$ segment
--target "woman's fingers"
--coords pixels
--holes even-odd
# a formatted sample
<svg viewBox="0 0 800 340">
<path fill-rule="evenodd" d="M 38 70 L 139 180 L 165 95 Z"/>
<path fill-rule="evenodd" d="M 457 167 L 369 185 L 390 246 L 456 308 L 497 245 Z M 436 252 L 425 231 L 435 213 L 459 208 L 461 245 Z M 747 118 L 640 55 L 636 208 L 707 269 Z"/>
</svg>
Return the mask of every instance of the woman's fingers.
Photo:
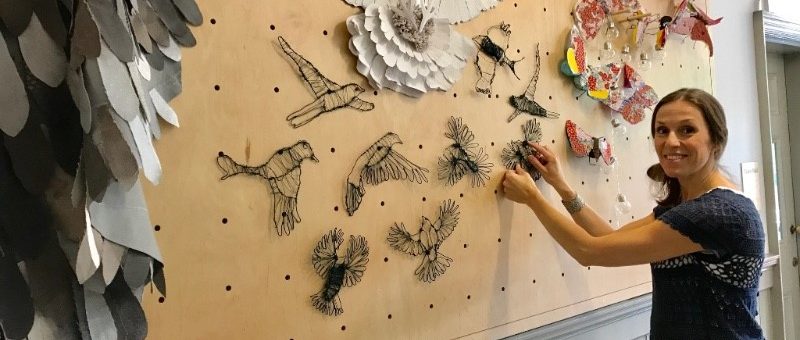
<svg viewBox="0 0 800 340">
<path fill-rule="evenodd" d="M 527 157 L 527 161 L 532 165 L 540 172 L 544 172 L 546 169 L 545 167 L 535 155 L 530 155 L 528 156 Z"/>
</svg>

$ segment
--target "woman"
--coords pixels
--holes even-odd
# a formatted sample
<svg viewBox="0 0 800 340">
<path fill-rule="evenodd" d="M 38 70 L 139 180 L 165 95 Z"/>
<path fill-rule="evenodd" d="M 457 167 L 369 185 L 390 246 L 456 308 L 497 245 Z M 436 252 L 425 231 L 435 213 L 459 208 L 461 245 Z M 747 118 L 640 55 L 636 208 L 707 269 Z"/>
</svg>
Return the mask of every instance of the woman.
<svg viewBox="0 0 800 340">
<path fill-rule="evenodd" d="M 762 331 L 756 321 L 757 290 L 764 251 L 764 234 L 758 213 L 752 201 L 733 189 L 735 185 L 721 172 L 717 164 L 728 140 L 724 113 L 718 101 L 706 92 L 696 89 L 681 89 L 666 96 L 656 105 L 651 123 L 651 133 L 659 162 L 648 169 L 647 175 L 663 187 L 662 196 L 651 214 L 616 230 L 581 200 L 579 195 L 564 181 L 559 161 L 546 146 L 530 144 L 539 154 L 527 160 L 542 174 L 542 178 L 558 192 L 571 219 L 561 213 L 546 200 L 529 175 L 519 167 L 506 172 L 503 184 L 505 195 L 512 200 L 529 206 L 555 240 L 582 265 L 620 266 L 650 263 L 653 277 L 653 308 L 651 318 L 651 339 L 763 339 Z"/>
</svg>

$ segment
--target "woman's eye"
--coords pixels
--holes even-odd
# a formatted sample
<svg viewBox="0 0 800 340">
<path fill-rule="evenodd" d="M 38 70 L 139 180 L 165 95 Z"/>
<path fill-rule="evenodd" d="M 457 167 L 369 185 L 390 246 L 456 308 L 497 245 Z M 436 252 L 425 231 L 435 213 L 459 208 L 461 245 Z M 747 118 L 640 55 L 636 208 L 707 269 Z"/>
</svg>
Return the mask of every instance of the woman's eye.
<svg viewBox="0 0 800 340">
<path fill-rule="evenodd" d="M 664 127 L 657 127 L 655 130 L 657 134 L 667 134 L 669 130 Z"/>
<path fill-rule="evenodd" d="M 696 131 L 694 127 L 688 126 L 684 126 L 686 127 L 682 127 L 680 131 L 681 131 L 682 134 L 691 134 L 695 132 Z"/>
</svg>

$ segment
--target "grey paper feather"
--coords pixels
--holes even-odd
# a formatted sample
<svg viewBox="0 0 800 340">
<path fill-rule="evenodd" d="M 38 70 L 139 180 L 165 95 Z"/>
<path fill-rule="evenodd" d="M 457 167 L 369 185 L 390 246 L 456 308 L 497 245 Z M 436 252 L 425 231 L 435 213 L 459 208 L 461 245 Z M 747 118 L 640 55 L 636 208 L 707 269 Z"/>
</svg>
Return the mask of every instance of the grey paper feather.
<svg viewBox="0 0 800 340">
<path fill-rule="evenodd" d="M 27 29 L 19 36 L 20 49 L 28 67 L 33 75 L 46 84 L 51 87 L 56 87 L 62 82 L 65 76 L 67 68 L 64 66 L 67 62 L 66 55 L 63 50 L 45 31 L 37 16 L 34 14 Z"/>
<path fill-rule="evenodd" d="M 134 42 L 129 31 L 125 27 L 123 23 L 119 18 L 114 7 L 114 2 L 107 0 L 84 0 L 88 6 L 89 11 L 99 30 L 102 37 L 119 60 L 125 62 L 129 62 L 133 61 L 134 55 Z"/>
<path fill-rule="evenodd" d="M 156 244 L 137 174 L 141 170 L 151 182 L 158 183 L 162 169 L 152 141 L 160 135 L 159 116 L 171 124 L 178 125 L 178 116 L 168 103 L 181 92 L 180 46 L 191 46 L 196 43 L 188 25 L 202 24 L 202 15 L 193 0 L 0 0 L 0 76 L 6 81 L 0 92 L 0 103 L 4 109 L 0 122 L 4 183 L 15 182 L 14 186 L 0 185 L 3 200 L 16 203 L 2 205 L 0 249 L 13 255 L 13 261 L 23 260 L 19 267 L 41 264 L 68 274 L 71 282 L 62 289 L 47 284 L 43 275 L 31 275 L 38 296 L 47 297 L 59 294 L 59 303 L 36 303 L 34 332 L 25 321 L 24 305 L 12 307 L 16 320 L 2 313 L 8 299 L 0 296 L 0 317 L 6 338 L 10 335 L 7 325 L 14 321 L 15 337 L 106 339 L 142 339 L 146 334 L 146 320 L 138 300 L 145 286 L 151 282 L 164 295 L 166 288 L 161 253 Z M 33 258 L 42 253 L 48 238 L 66 258 L 38 257 L 43 263 L 34 262 Z M 100 256 L 100 266 L 87 250 L 90 239 L 98 244 Z M 26 282 L 20 278 L 15 285 L 24 290 Z M 88 217 L 92 233 L 85 236 Z M 10 274 L 0 278 L 10 280 L 15 276 Z M 85 283 L 79 286 L 77 276 Z"/>
<path fill-rule="evenodd" d="M 142 20 L 147 28 L 148 33 L 154 42 L 161 46 L 168 46 L 170 34 L 168 29 L 164 24 L 150 5 L 148 1 L 139 1 L 139 10 Z"/>
<path fill-rule="evenodd" d="M 116 112 L 127 121 L 133 120 L 135 116 L 139 115 L 139 102 L 129 74 L 126 65 L 114 56 L 104 43 L 101 43 L 101 52 L 97 60 L 102 80 L 103 85 L 106 90 L 106 94 L 109 101 Z"/>
<path fill-rule="evenodd" d="M 147 323 L 144 312 L 138 301 L 125 281 L 122 271 L 118 271 L 114 279 L 108 286 L 104 294 L 105 300 L 116 327 L 118 339 L 123 340 L 141 340 L 145 338 L 147 334 Z"/>
<path fill-rule="evenodd" d="M 63 49 L 67 42 L 67 30 L 65 26 L 56 0 L 38 0 L 32 1 L 34 4 L 34 12 L 40 22 L 43 28 L 59 47 Z"/>
<path fill-rule="evenodd" d="M 67 86 L 74 101 L 79 110 L 81 115 L 80 119 L 82 128 L 87 135 L 91 129 L 91 123 L 92 111 L 88 93 L 84 84 L 82 73 L 80 70 L 69 70 L 66 75 Z"/>
<path fill-rule="evenodd" d="M 0 105 L 3 109 L 3 114 L 0 114 L 0 130 L 7 135 L 12 136 L 16 136 L 22 129 L 28 119 L 29 104 L 25 87 L 19 74 L 6 44 L 6 36 L 8 32 L 0 29 L 0 79 L 3 79 L 3 85 L 0 89 Z M 0 0 L 3 6 L 7 6 L 6 2 L 10 2 L 13 0 Z M 8 39 L 13 39 L 13 37 L 8 37 Z"/>
<path fill-rule="evenodd" d="M 105 240 L 100 250 L 102 269 L 102 273 L 104 281 L 107 285 L 111 284 L 118 272 L 122 259 L 126 253 L 127 249 L 109 240 Z"/>
<path fill-rule="evenodd" d="M 82 0 L 78 0 L 76 14 L 74 20 L 74 28 L 70 49 L 70 65 L 72 69 L 76 69 L 87 59 L 96 59 L 100 54 L 100 33 L 97 26 L 88 10 L 86 3 Z"/>
<path fill-rule="evenodd" d="M 118 340 L 118 335 L 117 330 L 110 310 L 102 294 L 96 292 L 84 287 L 83 291 L 84 295 L 85 307 L 89 331 L 93 340 Z"/>
<path fill-rule="evenodd" d="M 202 14 L 194 0 L 173 0 L 173 2 L 180 12 L 186 18 L 187 22 L 194 26 L 198 26 L 202 24 L 203 18 Z"/>
<path fill-rule="evenodd" d="M 33 11 L 34 1 L 4 0 L 0 0 L 0 17 L 10 33 L 15 37 L 16 37 L 23 33 L 28 25 Z"/>
<path fill-rule="evenodd" d="M 161 117 L 166 121 L 174 126 L 179 127 L 179 123 L 178 118 L 176 112 L 172 109 L 164 98 L 154 89 L 150 91 L 149 95 L 156 110 Z"/>
<path fill-rule="evenodd" d="M 170 0 L 148 0 L 148 1 L 158 16 L 175 38 L 182 46 L 191 47 L 196 44 L 196 40 L 187 26 L 179 14 L 176 8 Z"/>
<path fill-rule="evenodd" d="M 134 177 L 138 176 L 138 166 L 137 161 L 131 152 L 131 149 L 113 119 L 111 110 L 109 106 L 104 105 L 93 110 L 93 123 L 91 137 L 112 175 L 116 180 L 124 182 L 130 182 Z"/>
</svg>

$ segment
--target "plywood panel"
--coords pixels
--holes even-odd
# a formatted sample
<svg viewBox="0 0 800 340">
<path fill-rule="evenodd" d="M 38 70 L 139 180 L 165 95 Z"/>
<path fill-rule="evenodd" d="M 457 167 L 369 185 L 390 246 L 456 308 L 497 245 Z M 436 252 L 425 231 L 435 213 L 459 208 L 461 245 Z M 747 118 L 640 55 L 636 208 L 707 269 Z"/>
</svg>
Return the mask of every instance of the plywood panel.
<svg viewBox="0 0 800 340">
<path fill-rule="evenodd" d="M 510 58 L 526 58 L 518 64 L 519 81 L 504 69 L 497 72 L 494 98 L 473 91 L 477 75 L 474 65 L 468 65 L 462 78 L 450 92 L 434 92 L 416 100 L 385 89 L 374 95 L 366 80 L 355 71 L 355 59 L 347 48 L 349 36 L 344 23 L 347 17 L 361 11 L 340 1 L 237 1 L 198 1 L 208 21 L 195 31 L 199 46 L 183 52 L 184 93 L 172 103 L 181 115 L 181 129 L 166 129 L 158 145 L 165 173 L 161 185 L 146 188 L 153 222 L 160 226 L 157 236 L 165 258 L 169 293 L 165 300 L 148 293 L 144 296 L 152 339 L 200 338 L 336 339 L 341 338 L 494 338 L 509 335 L 646 293 L 651 288 L 648 266 L 617 268 L 581 267 L 551 239 L 527 207 L 514 205 L 495 192 L 502 178 L 499 155 L 506 142 L 520 138 L 520 127 L 529 117 L 523 116 L 508 124 L 505 118 L 513 111 L 506 98 L 523 92 L 533 71 L 534 47 L 539 42 L 542 64 L 536 99 L 548 109 L 561 113 L 560 119 L 540 119 L 545 140 L 563 159 L 567 178 L 595 210 L 619 226 L 650 211 L 654 205 L 644 170 L 656 160 L 649 137 L 649 118 L 614 139 L 619 166 L 609 171 L 570 154 L 563 127 L 566 119 L 573 120 L 593 134 L 611 136 L 610 117 L 597 102 L 579 94 L 558 70 L 570 24 L 572 3 L 561 1 L 502 1 L 498 7 L 456 28 L 469 38 L 502 21 L 511 25 Z M 222 181 L 215 160 L 219 151 L 252 165 L 262 164 L 276 151 L 301 139 L 309 141 L 320 163 L 304 162 L 298 205 L 302 220 L 289 236 L 278 237 L 271 223 L 272 199 L 265 181 L 239 176 Z M 368 239 L 371 259 L 361 283 L 340 291 L 344 314 L 332 318 L 313 309 L 309 296 L 320 290 L 324 281 L 314 272 L 310 257 L 318 240 L 334 226 Z M 454 199 L 460 207 L 461 221 L 440 250 L 455 261 L 434 283 L 419 282 L 413 274 L 419 260 L 390 249 L 386 239 L 390 225 L 398 221 L 414 229 L 422 216 L 434 216 L 445 199 Z M 389 182 L 369 187 L 359 210 L 352 218 L 344 211 L 344 181 L 357 157 L 373 142 L 391 130 L 405 142 L 395 148 L 409 159 L 431 170 L 428 183 Z M 370 113 L 347 109 L 331 112 L 296 130 L 286 124 L 286 115 L 311 101 L 312 95 L 278 47 L 279 35 L 335 82 L 355 82 L 369 89 L 362 97 L 377 106 Z M 449 141 L 443 135 L 449 116 L 462 117 L 495 164 L 486 187 L 471 188 L 465 179 L 450 188 L 436 178 L 436 163 Z M 705 45 L 670 39 L 668 58 L 643 74 L 661 96 L 680 87 L 711 88 L 710 63 Z M 630 216 L 616 214 L 612 201 L 619 189 L 634 204 Z M 643 1 L 652 12 L 666 12 L 662 1 Z M 555 205 L 560 201 L 553 190 L 543 190 Z"/>
</svg>

